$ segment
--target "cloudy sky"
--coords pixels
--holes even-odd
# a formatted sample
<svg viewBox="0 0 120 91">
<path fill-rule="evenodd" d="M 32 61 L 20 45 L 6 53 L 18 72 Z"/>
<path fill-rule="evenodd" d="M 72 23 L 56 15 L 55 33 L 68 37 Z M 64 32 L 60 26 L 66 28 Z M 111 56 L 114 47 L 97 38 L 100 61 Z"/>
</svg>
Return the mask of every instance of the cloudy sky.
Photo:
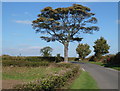
<svg viewBox="0 0 120 91">
<path fill-rule="evenodd" d="M 91 35 L 85 34 L 80 36 L 84 38 L 81 42 L 82 43 L 88 43 L 90 46 L 92 51 L 91 55 L 94 54 L 92 46 L 94 45 L 94 41 L 102 36 L 106 39 L 108 43 L 111 47 L 109 51 L 110 51 L 110 54 L 114 54 L 117 53 L 118 49 L 118 22 L 120 22 L 118 19 L 118 3 L 116 2 L 80 2 L 82 3 L 76 2 L 35 2 L 37 3 L 29 2 L 4 2 L 8 0 L 2 0 L 4 1 L 2 4 L 2 48 L 2 54 L 17 55 L 22 54 L 22 56 L 36 56 L 40 55 L 40 49 L 44 47 L 49 46 L 53 48 L 53 56 L 59 53 L 62 55 L 63 55 L 63 45 L 58 42 L 52 42 L 48 43 L 44 41 L 39 38 L 40 34 L 36 34 L 34 30 L 31 25 L 31 21 L 37 18 L 37 14 L 39 14 L 41 9 L 42 9 L 45 7 L 50 6 L 54 8 L 62 7 L 66 7 L 70 6 L 74 3 L 81 4 L 91 8 L 92 12 L 96 14 L 95 16 L 98 20 L 98 24 L 96 24 L 100 27 L 100 31 L 98 32 L 93 32 L 95 33 Z M 74 43 L 70 43 L 69 50 L 69 56 L 73 57 L 77 57 L 76 51 L 75 50 L 78 44 L 77 42 L 72 42 Z M 93 1 L 92 0 L 88 0 L 91 1 Z M 99 0 L 95 0 L 97 1 L 99 1 Z M 112 1 L 114 0 L 110 0 Z"/>
</svg>

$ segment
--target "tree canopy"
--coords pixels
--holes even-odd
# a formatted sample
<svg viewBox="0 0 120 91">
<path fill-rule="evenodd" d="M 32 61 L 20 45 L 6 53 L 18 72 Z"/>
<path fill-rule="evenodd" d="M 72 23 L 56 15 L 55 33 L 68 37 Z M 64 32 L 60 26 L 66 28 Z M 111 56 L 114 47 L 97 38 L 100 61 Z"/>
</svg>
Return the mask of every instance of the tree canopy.
<svg viewBox="0 0 120 91">
<path fill-rule="evenodd" d="M 94 48 L 95 56 L 99 57 L 99 56 L 109 53 L 110 46 L 108 45 L 106 39 L 105 41 L 104 37 L 100 37 L 100 39 L 97 39 L 94 43 L 96 44 L 92 47 Z"/>
<path fill-rule="evenodd" d="M 43 57 L 48 57 L 52 55 L 51 53 L 53 49 L 51 47 L 47 46 L 48 47 L 45 47 L 41 49 L 40 48 L 40 53 L 41 53 Z"/>
<path fill-rule="evenodd" d="M 54 9 L 51 7 L 46 7 L 43 9 L 42 9 L 40 14 L 38 14 L 38 18 L 32 22 L 32 25 L 36 32 L 41 34 L 40 38 L 48 42 L 53 41 L 58 41 L 63 44 L 65 49 L 64 50 L 64 54 L 66 62 L 68 59 L 68 48 L 69 42 L 77 41 L 81 41 L 82 39 L 80 35 L 80 33 L 87 33 L 92 34 L 94 30 L 95 31 L 97 31 L 100 29 L 96 26 L 92 26 L 91 24 L 95 24 L 97 23 L 97 19 L 93 16 L 96 14 L 90 12 L 91 10 L 91 9 L 85 6 L 84 6 L 77 4 L 73 4 L 72 6 L 63 8 L 58 8 Z"/>
<path fill-rule="evenodd" d="M 79 44 L 76 49 L 76 51 L 80 58 L 83 59 L 91 53 L 91 50 L 89 48 L 91 47 L 87 44 Z"/>
</svg>

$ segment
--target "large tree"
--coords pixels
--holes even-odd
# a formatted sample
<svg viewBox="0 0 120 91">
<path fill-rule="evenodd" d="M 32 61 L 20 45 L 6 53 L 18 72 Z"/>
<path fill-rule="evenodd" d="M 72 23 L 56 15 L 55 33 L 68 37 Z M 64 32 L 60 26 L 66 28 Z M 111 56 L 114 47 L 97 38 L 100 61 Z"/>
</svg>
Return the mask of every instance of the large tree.
<svg viewBox="0 0 120 91">
<path fill-rule="evenodd" d="M 53 49 L 51 47 L 47 46 L 48 47 L 45 47 L 41 49 L 40 48 L 40 53 L 41 53 L 43 57 L 48 57 L 52 55 L 51 53 Z"/>
<path fill-rule="evenodd" d="M 76 41 L 80 41 L 83 39 L 80 36 L 80 32 L 92 34 L 94 32 L 92 31 L 97 31 L 99 28 L 97 26 L 93 26 L 90 24 L 94 24 L 98 21 L 97 20 L 94 16 L 96 14 L 89 12 L 92 11 L 88 7 L 77 4 L 73 4 L 72 6 L 63 8 L 58 8 L 54 9 L 51 7 L 46 7 L 43 9 L 42 9 L 40 14 L 38 14 L 38 18 L 31 23 L 33 23 L 32 25 L 35 30 L 41 34 L 41 36 L 39 37 L 48 42 L 53 41 L 57 41 L 63 44 L 64 46 L 64 61 L 67 62 L 68 62 L 68 47 L 70 42 Z"/>
<path fill-rule="evenodd" d="M 79 44 L 76 49 L 76 51 L 79 56 L 79 58 L 83 59 L 91 53 L 91 50 L 89 48 L 91 47 L 87 44 Z"/>
<path fill-rule="evenodd" d="M 99 58 L 103 55 L 109 53 L 109 49 L 110 47 L 107 43 L 107 41 L 103 38 L 105 37 L 100 37 L 100 39 L 97 39 L 94 43 L 96 44 L 92 47 L 94 48 L 95 56 Z"/>
</svg>

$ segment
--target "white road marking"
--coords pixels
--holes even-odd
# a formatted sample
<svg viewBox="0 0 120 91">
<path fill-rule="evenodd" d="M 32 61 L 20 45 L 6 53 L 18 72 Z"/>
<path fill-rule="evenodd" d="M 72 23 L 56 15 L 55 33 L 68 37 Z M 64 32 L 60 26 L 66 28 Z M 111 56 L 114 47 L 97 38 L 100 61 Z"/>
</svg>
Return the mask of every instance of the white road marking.
<svg viewBox="0 0 120 91">
<path fill-rule="evenodd" d="M 84 70 L 86 69 L 82 68 L 83 71 L 86 71 Z"/>
</svg>

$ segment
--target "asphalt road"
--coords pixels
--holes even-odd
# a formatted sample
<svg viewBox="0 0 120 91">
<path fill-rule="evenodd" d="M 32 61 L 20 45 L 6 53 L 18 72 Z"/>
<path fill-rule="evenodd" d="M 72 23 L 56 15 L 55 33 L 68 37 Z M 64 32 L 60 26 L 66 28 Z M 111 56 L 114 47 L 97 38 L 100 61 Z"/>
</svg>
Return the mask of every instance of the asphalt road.
<svg viewBox="0 0 120 91">
<path fill-rule="evenodd" d="M 90 75 L 95 79 L 97 83 L 99 88 L 102 89 L 118 89 L 118 71 L 108 68 L 100 66 L 95 64 L 85 63 L 79 62 L 81 63 L 77 63 L 80 64 L 81 67 L 83 71 L 85 71 L 89 72 Z"/>
</svg>

